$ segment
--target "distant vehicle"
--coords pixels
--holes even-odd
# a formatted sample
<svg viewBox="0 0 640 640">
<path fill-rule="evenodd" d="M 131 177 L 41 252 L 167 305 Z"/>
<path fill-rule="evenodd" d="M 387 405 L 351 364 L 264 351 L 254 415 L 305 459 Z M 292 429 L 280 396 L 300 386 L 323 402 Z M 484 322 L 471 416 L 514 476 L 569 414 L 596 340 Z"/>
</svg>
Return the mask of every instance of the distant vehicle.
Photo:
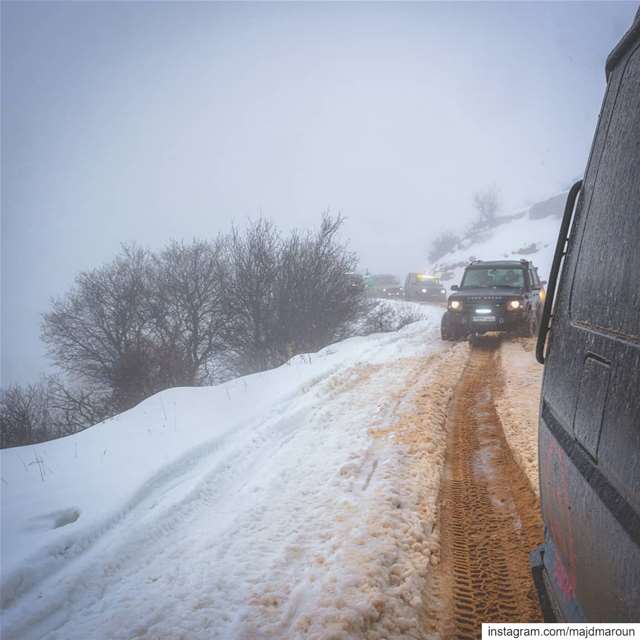
<svg viewBox="0 0 640 640">
<path fill-rule="evenodd" d="M 527 259 L 517 261 L 475 261 L 466 267 L 460 286 L 455 285 L 450 288 L 455 292 L 448 299 L 447 310 L 441 319 L 441 335 L 443 340 L 454 340 L 496 331 L 513 333 L 522 336 L 532 336 L 536 334 L 544 296 L 543 284 L 540 280 L 536 268 Z"/>
<path fill-rule="evenodd" d="M 350 287 L 360 293 L 364 293 L 365 291 L 366 285 L 364 277 L 360 274 L 356 272 L 348 272 L 346 274 Z"/>
<path fill-rule="evenodd" d="M 388 274 L 381 274 L 379 275 L 371 275 L 366 278 L 366 287 L 367 295 L 378 298 L 392 298 L 397 299 L 403 297 L 404 292 L 399 280 L 396 276 Z"/>
<path fill-rule="evenodd" d="M 442 285 L 440 280 L 437 276 L 429 275 L 422 273 L 409 273 L 406 277 L 404 289 L 406 299 L 416 301 L 433 301 L 444 302 L 446 299 L 446 290 Z"/>
<path fill-rule="evenodd" d="M 640 10 L 633 25 L 609 56 L 606 64 L 607 88 L 583 182 L 577 182 L 569 192 L 551 272 L 536 352 L 537 359 L 545 365 L 539 419 L 539 459 L 540 491 L 544 528 L 544 545 L 530 555 L 534 578 L 546 620 L 589 622 L 640 622 L 640 249 Z"/>
</svg>

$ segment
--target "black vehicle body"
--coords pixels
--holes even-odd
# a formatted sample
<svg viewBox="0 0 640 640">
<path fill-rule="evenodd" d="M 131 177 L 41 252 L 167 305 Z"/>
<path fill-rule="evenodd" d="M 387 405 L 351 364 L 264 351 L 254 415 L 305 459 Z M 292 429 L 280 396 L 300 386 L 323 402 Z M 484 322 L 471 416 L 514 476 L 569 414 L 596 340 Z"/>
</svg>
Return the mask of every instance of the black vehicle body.
<svg viewBox="0 0 640 640">
<path fill-rule="evenodd" d="M 438 277 L 420 273 L 410 273 L 406 276 L 404 289 L 405 299 L 415 301 L 446 302 L 446 291 Z"/>
<path fill-rule="evenodd" d="M 452 286 L 453 293 L 448 300 L 448 308 L 442 319 L 441 332 L 443 339 L 463 339 L 470 335 L 481 335 L 487 332 L 512 332 L 521 335 L 530 336 L 535 334 L 541 313 L 544 290 L 536 268 L 527 260 L 505 261 L 475 261 L 466 267 L 460 286 Z M 489 274 L 507 274 L 510 280 L 487 279 L 483 286 L 474 286 L 481 277 Z"/>
<path fill-rule="evenodd" d="M 367 295 L 371 297 L 394 299 L 403 298 L 404 292 L 399 280 L 396 276 L 388 274 L 381 274 L 379 275 L 371 275 L 366 278 Z"/>
<path fill-rule="evenodd" d="M 607 88 L 583 183 L 576 183 L 570 192 L 550 278 L 536 354 L 545 365 L 539 419 L 539 463 L 541 504 L 544 523 L 544 545 L 531 555 L 533 572 L 547 620 L 599 622 L 640 622 L 640 16 L 638 12 L 633 26 L 607 60 Z"/>
</svg>

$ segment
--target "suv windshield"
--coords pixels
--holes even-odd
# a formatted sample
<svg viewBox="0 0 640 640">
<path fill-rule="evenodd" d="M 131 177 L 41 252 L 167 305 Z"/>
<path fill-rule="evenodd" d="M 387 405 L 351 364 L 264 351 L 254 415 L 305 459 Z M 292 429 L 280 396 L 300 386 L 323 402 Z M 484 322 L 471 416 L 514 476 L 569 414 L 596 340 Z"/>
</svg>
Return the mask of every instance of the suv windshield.
<svg viewBox="0 0 640 640">
<path fill-rule="evenodd" d="M 466 270 L 461 283 L 461 288 L 495 288 L 499 287 L 514 288 L 524 288 L 524 272 L 522 268 L 475 268 Z"/>
</svg>

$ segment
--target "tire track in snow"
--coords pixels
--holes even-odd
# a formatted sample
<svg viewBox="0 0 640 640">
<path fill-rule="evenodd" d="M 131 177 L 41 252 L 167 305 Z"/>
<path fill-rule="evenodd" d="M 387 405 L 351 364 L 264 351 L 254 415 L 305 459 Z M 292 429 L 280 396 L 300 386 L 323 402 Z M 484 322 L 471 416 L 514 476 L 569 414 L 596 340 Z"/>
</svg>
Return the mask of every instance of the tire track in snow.
<svg viewBox="0 0 640 640">
<path fill-rule="evenodd" d="M 433 574 L 426 598 L 425 630 L 444 638 L 452 637 L 470 640 L 481 637 L 481 622 L 538 622 L 542 620 L 529 570 L 528 552 L 542 541 L 542 527 L 538 502 L 523 472 L 513 460 L 504 436 L 494 402 L 496 361 L 495 345 L 491 342 L 474 348 L 455 395 L 449 421 L 450 436 L 445 474 L 441 492 L 441 516 L 439 524 L 442 551 L 438 568 Z"/>
</svg>

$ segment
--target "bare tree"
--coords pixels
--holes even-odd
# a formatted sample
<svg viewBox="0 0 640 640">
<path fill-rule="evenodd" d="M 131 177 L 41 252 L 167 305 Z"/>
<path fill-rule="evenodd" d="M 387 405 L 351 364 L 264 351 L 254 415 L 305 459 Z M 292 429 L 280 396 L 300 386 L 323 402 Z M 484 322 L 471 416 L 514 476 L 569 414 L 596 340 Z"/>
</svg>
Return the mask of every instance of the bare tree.
<svg viewBox="0 0 640 640">
<path fill-rule="evenodd" d="M 477 212 L 477 216 L 472 228 L 474 230 L 482 230 L 490 227 L 495 223 L 498 212 L 500 208 L 500 199 L 497 187 L 491 186 L 481 191 L 477 191 L 473 196 L 473 206 Z"/>
<path fill-rule="evenodd" d="M 342 328 L 364 312 L 365 302 L 362 289 L 352 275 L 357 265 L 356 257 L 336 237 L 344 221 L 341 216 L 332 217 L 325 213 L 318 231 L 301 235 L 295 232 L 285 241 L 281 252 L 278 288 L 278 294 L 280 301 L 279 326 L 286 334 L 285 343 L 289 345 L 288 350 L 298 353 L 316 351 L 334 340 Z"/>
<path fill-rule="evenodd" d="M 357 260 L 336 237 L 344 219 L 325 215 L 317 232 L 293 232 L 284 238 L 270 222 L 259 220 L 242 233 L 236 229 L 213 242 L 194 241 L 190 244 L 174 242 L 156 255 L 136 247 L 125 247 L 111 263 L 79 275 L 72 290 L 52 303 L 52 310 L 44 316 L 42 336 L 56 365 L 64 372 L 67 382 L 52 381 L 49 396 L 56 413 L 52 423 L 67 434 L 130 407 L 154 393 L 172 386 L 191 386 L 274 367 L 298 353 L 317 350 L 343 334 L 344 328 L 365 310 L 363 290 L 352 276 Z"/>
<path fill-rule="evenodd" d="M 296 354 L 321 348 L 336 338 L 344 326 L 364 311 L 363 291 L 355 285 L 350 273 L 356 268 L 356 258 L 336 238 L 344 218 L 325 215 L 316 233 L 293 232 L 284 239 L 269 222 L 261 220 L 251 225 L 243 235 L 235 229 L 227 241 L 227 254 L 230 267 L 228 283 L 224 288 L 227 298 L 226 306 L 230 313 L 225 342 L 236 357 L 239 373 L 263 370 L 281 364 Z"/>
<path fill-rule="evenodd" d="M 229 315 L 229 321 L 224 331 L 225 344 L 231 353 L 240 374 L 263 370 L 280 364 L 274 339 L 277 332 L 275 306 L 275 287 L 278 274 L 278 255 L 281 243 L 280 237 L 274 226 L 266 220 L 261 220 L 251 225 L 243 234 L 235 228 L 225 242 L 226 258 L 229 268 L 224 284 L 225 306 Z"/>
<path fill-rule="evenodd" d="M 195 241 L 188 245 L 174 241 L 154 259 L 155 270 L 152 287 L 152 303 L 153 333 L 160 366 L 167 386 L 193 386 L 213 379 L 215 372 L 215 357 L 224 350 L 223 334 L 228 318 L 224 305 L 223 289 L 227 268 L 224 258 L 223 242 L 219 239 L 215 243 Z"/>
<path fill-rule="evenodd" d="M 62 383 L 58 376 L 44 377 L 36 383 L 24 386 L 14 385 L 0 391 L 0 448 L 19 446 L 45 441 L 75 433 L 95 424 L 112 415 L 110 397 L 103 390 L 96 388 L 72 388 Z"/>
<path fill-rule="evenodd" d="M 50 419 L 55 433 L 59 436 L 69 435 L 78 432 L 96 424 L 113 415 L 115 411 L 112 406 L 110 393 L 102 387 L 87 385 L 82 386 L 65 384 L 58 376 L 50 376 L 47 386 L 48 400 L 50 411 Z"/>
<path fill-rule="evenodd" d="M 12 385 L 0 391 L 0 443 L 2 448 L 24 445 L 49 439 L 52 435 L 49 404 L 46 385 L 42 383 L 37 383 L 26 386 Z"/>
<path fill-rule="evenodd" d="M 111 390 L 114 409 L 122 410 L 130 407 L 157 390 L 155 382 L 157 371 L 153 358 L 154 354 L 149 331 L 152 320 L 150 308 L 150 257 L 147 251 L 134 247 L 125 247 L 110 265 L 79 274 L 74 288 L 62 298 L 54 301 L 52 310 L 44 316 L 42 336 L 55 363 L 68 375 Z"/>
</svg>

